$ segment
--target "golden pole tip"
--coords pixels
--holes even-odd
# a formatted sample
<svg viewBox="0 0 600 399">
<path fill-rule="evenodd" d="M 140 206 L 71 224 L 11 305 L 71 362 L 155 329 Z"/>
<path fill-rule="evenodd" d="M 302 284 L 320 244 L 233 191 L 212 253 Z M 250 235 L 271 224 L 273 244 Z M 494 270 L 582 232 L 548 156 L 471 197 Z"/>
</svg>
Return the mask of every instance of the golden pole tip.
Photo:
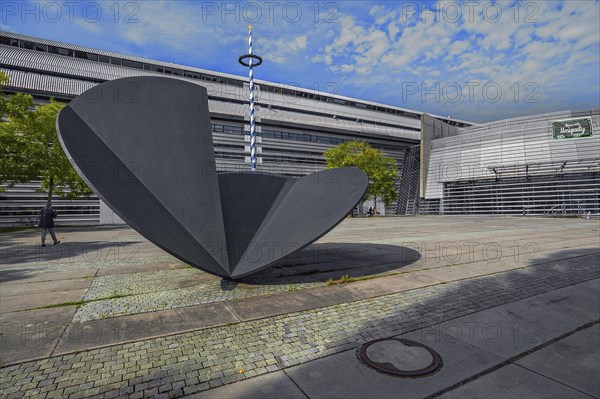
<svg viewBox="0 0 600 399">
<path fill-rule="evenodd" d="M 248 30 L 252 30 L 252 25 L 249 24 L 248 26 Z"/>
</svg>

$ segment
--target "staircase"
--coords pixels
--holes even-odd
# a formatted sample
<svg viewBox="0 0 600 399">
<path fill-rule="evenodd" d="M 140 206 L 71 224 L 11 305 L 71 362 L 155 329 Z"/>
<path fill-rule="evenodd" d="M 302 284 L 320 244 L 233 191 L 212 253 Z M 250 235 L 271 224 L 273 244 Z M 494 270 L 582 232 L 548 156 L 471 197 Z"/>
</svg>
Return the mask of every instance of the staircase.
<svg viewBox="0 0 600 399">
<path fill-rule="evenodd" d="M 397 214 L 402 215 L 414 215 L 418 214 L 418 205 L 420 177 L 420 146 L 418 145 L 407 148 L 403 165 L 397 205 Z"/>
<path fill-rule="evenodd" d="M 415 204 L 416 200 L 412 199 L 408 199 L 405 211 L 405 215 L 414 215 L 415 213 Z"/>
</svg>

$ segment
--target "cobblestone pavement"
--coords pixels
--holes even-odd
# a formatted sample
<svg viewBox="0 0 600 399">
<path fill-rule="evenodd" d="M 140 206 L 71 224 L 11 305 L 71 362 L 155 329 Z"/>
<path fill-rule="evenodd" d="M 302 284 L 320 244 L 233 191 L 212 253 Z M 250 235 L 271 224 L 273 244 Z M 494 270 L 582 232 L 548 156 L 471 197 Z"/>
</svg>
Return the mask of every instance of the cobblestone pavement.
<svg viewBox="0 0 600 399">
<path fill-rule="evenodd" d="M 200 274 L 196 269 L 183 269 L 121 275 L 105 276 L 95 278 L 84 299 L 94 301 L 81 305 L 73 318 L 73 322 L 81 322 L 125 315 L 142 313 L 197 305 L 293 291 L 327 285 L 325 282 L 318 282 L 308 277 L 301 276 L 269 279 L 252 279 L 250 283 L 236 283 L 215 279 L 209 282 L 201 283 L 195 283 L 198 276 L 205 277 L 205 273 Z M 190 287 L 178 288 L 182 284 L 194 284 Z M 135 295 L 141 291 L 146 293 Z M 113 298 L 121 295 L 125 297 Z"/>
<path fill-rule="evenodd" d="M 564 262 L 558 261 L 503 273 L 419 289 L 307 311 L 180 334 L 18 364 L 0 369 L 0 393 L 3 398 L 32 397 L 46 398 L 57 397 L 73 398 L 92 397 L 174 397 L 193 393 L 330 355 L 354 347 L 367 340 L 403 333 L 495 306 L 599 277 L 600 271 L 597 265 L 597 255 L 580 256 L 576 262 Z"/>
<path fill-rule="evenodd" d="M 227 320 L 249 320 L 256 317 L 243 317 L 237 304 L 265 304 L 271 294 L 279 294 L 270 301 L 298 301 L 298 297 L 307 298 L 311 306 L 294 308 L 298 310 L 323 306 L 313 292 L 329 292 L 328 277 L 403 274 L 350 285 L 356 294 L 369 282 L 371 293 L 340 299 L 338 305 L 272 317 L 224 325 L 218 315 L 205 325 L 194 322 L 169 332 L 153 330 L 145 336 L 108 342 L 109 347 L 85 350 L 90 344 L 75 346 L 77 353 L 55 356 L 58 341 L 47 340 L 39 349 L 34 341 L 28 350 L 15 349 L 10 353 L 17 365 L 0 368 L 0 397 L 176 397 L 295 365 L 351 348 L 368 339 L 409 331 L 493 306 L 598 277 L 597 256 L 588 254 L 598 251 L 598 221 L 513 218 L 418 217 L 348 220 L 284 265 L 238 283 L 227 282 L 190 267 L 150 244 L 129 228 L 59 229 L 59 238 L 66 244 L 39 249 L 37 231 L 3 235 L 0 249 L 0 297 L 7 310 L 0 309 L 0 322 L 23 325 L 25 330 L 53 321 L 53 315 L 62 315 L 58 322 L 65 328 L 100 323 L 108 327 L 137 320 L 170 322 L 175 314 L 204 316 L 205 307 L 198 310 L 193 305 L 212 304 L 222 313 L 234 309 Z M 398 284 L 421 288 L 372 298 L 381 291 L 371 288 Z M 431 269 L 424 281 L 420 272 Z M 461 277 L 467 280 L 444 283 Z M 315 268 L 327 272 L 315 274 Z M 51 356 L 42 360 L 22 361 Z M 249 301 L 227 302 L 255 298 Z"/>
<path fill-rule="evenodd" d="M 117 296 L 134 295 L 140 292 L 152 292 L 164 290 L 170 290 L 178 288 L 187 281 L 196 282 L 197 273 L 196 269 L 189 268 L 185 269 L 152 271 L 129 274 L 125 274 L 102 276 L 96 277 L 85 295 L 84 300 L 95 300 L 112 296 Z"/>
<path fill-rule="evenodd" d="M 324 286 L 326 280 L 317 281 L 309 276 L 271 277 L 276 273 L 296 272 L 294 268 L 284 267 L 277 270 L 267 271 L 258 277 L 249 277 L 241 284 L 233 284 L 222 281 L 195 269 L 165 270 L 95 277 L 83 301 L 93 301 L 81 305 L 73 318 L 73 322 L 82 322 L 191 306 L 274 294 Z M 363 256 L 363 262 L 370 265 L 386 262 L 385 257 L 397 264 L 399 259 L 406 258 L 410 247 L 418 248 L 420 252 L 412 251 L 422 257 L 419 268 L 486 260 L 486 256 L 506 256 L 516 264 L 523 264 L 532 251 L 541 251 L 544 247 L 555 248 L 557 239 L 563 244 L 575 245 L 566 237 L 555 238 L 557 233 L 565 232 L 570 228 L 581 229 L 582 223 L 570 221 L 540 225 L 527 223 L 528 234 L 526 238 L 535 243 L 532 250 L 527 248 L 528 243 L 518 243 L 516 250 L 514 239 L 502 236 L 511 236 L 518 228 L 522 228 L 520 220 L 516 219 L 515 225 L 507 224 L 505 220 L 493 221 L 492 227 L 498 230 L 460 231 L 454 232 L 452 238 L 457 241 L 449 242 L 450 248 L 446 253 L 440 242 L 428 245 L 432 241 L 423 241 L 434 236 L 429 227 L 410 235 L 410 240 L 390 233 L 390 239 L 377 236 L 377 240 L 365 240 L 374 244 L 372 248 L 359 245 L 354 248 L 333 243 L 320 244 L 310 247 L 294 258 L 287 261 L 289 265 L 320 262 L 320 266 L 332 259 L 337 258 L 338 262 L 331 262 L 328 267 L 342 267 Z M 472 253 L 460 253 L 455 258 L 454 251 L 463 251 L 466 245 L 479 246 L 479 250 Z M 371 275 L 381 275 L 397 273 L 396 269 L 386 271 L 382 268 L 380 272 L 366 271 Z M 402 248 L 405 252 L 398 254 L 386 251 L 386 242 L 388 248 Z M 548 237 L 550 241 L 546 244 L 534 242 L 539 238 L 544 239 Z M 338 278 L 348 270 L 331 275 Z M 352 230 L 354 224 L 350 223 L 344 228 Z M 135 264 L 134 259 L 120 266 Z M 112 262 L 102 267 L 114 267 Z M 508 241 L 498 241 L 499 236 Z M 486 243 L 485 239 L 497 238 Z M 520 250 L 520 257 L 514 255 Z M 388 220 L 381 220 L 386 225 Z M 495 244 L 485 249 L 488 244 Z M 144 257 L 139 264 L 144 264 Z"/>
</svg>

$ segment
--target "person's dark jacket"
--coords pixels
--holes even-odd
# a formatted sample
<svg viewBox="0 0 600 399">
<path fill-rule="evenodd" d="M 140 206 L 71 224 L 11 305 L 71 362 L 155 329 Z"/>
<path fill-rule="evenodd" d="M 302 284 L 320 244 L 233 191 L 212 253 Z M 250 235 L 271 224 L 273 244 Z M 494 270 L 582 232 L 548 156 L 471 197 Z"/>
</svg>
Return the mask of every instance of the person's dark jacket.
<svg viewBox="0 0 600 399">
<path fill-rule="evenodd" d="M 40 222 L 39 226 L 42 228 L 54 228 L 54 218 L 58 216 L 57 215 L 56 211 L 51 207 L 47 208 L 42 208 L 41 212 L 40 213 Z"/>
</svg>

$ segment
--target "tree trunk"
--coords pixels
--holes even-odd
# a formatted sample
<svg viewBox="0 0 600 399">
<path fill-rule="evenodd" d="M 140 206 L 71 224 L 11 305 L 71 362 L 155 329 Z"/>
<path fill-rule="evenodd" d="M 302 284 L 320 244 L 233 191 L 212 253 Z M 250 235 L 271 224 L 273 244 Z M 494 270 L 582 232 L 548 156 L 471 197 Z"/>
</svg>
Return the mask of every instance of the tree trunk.
<svg viewBox="0 0 600 399">
<path fill-rule="evenodd" d="M 53 193 L 54 187 L 54 177 L 50 177 L 50 179 L 48 191 L 47 202 L 51 204 L 52 200 Z"/>
<path fill-rule="evenodd" d="M 377 198 L 375 195 L 374 200 L 374 208 L 373 217 L 376 217 L 377 215 L 377 199 L 375 198 Z"/>
</svg>

